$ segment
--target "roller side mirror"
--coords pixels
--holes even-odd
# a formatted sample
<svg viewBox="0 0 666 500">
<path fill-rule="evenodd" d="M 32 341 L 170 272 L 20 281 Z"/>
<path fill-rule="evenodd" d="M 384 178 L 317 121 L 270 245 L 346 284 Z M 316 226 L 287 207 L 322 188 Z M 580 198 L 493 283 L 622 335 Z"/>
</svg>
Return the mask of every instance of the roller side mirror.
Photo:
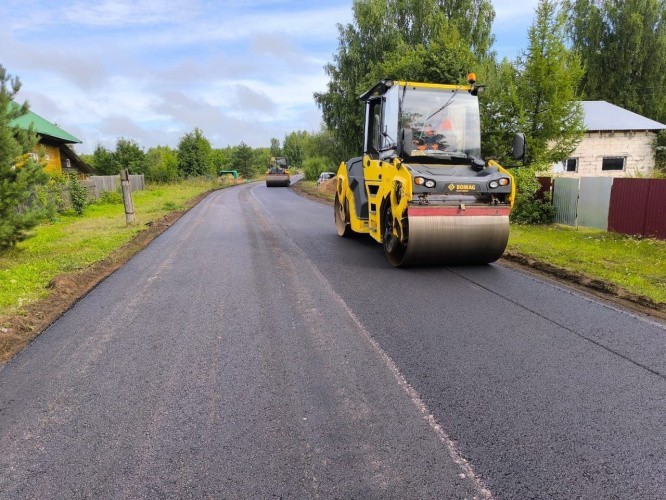
<svg viewBox="0 0 666 500">
<path fill-rule="evenodd" d="M 516 160 L 524 161 L 526 152 L 525 134 L 521 133 L 517 133 L 514 135 L 513 146 L 513 158 Z"/>
</svg>

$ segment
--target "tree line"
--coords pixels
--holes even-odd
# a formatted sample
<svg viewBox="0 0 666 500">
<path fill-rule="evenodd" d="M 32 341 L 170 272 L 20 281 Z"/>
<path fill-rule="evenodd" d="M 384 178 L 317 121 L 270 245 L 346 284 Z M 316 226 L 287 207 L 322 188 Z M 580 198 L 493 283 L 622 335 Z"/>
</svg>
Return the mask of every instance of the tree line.
<svg viewBox="0 0 666 500">
<path fill-rule="evenodd" d="M 180 139 L 177 147 L 161 146 L 152 147 L 145 150 L 136 140 L 122 137 L 117 140 L 113 151 L 99 143 L 91 155 L 81 155 L 82 159 L 92 167 L 96 175 L 117 175 L 122 169 L 128 169 L 133 174 L 143 174 L 149 182 L 170 182 L 193 177 L 212 177 L 222 170 L 236 170 L 241 177 L 250 178 L 263 174 L 268 167 L 270 156 L 286 156 L 289 167 L 299 169 L 304 168 L 308 177 L 316 177 L 319 173 L 318 169 L 329 170 L 337 168 L 334 159 L 337 155 L 331 135 L 325 131 L 316 132 L 296 131 L 288 133 L 282 141 L 272 137 L 270 147 L 253 148 L 242 142 L 238 145 L 221 148 L 213 148 L 201 129 L 196 128 L 191 132 L 186 134 Z"/>
<path fill-rule="evenodd" d="M 313 96 L 322 112 L 326 127 L 340 144 L 346 158 L 359 153 L 361 147 L 363 110 L 357 97 L 379 80 L 390 79 L 439 83 L 464 83 L 467 72 L 475 72 L 487 90 L 480 98 L 482 117 L 482 144 L 487 156 L 508 162 L 513 132 L 525 132 L 529 144 L 528 163 L 543 167 L 564 159 L 573 151 L 583 134 L 582 114 L 578 100 L 604 100 L 661 122 L 666 119 L 666 0 L 540 0 L 528 35 L 528 46 L 516 60 L 501 59 L 491 50 L 493 42 L 492 27 L 495 13 L 491 0 L 353 0 L 353 22 L 339 26 L 339 44 L 332 61 L 324 67 L 329 78 L 327 90 Z"/>
</svg>

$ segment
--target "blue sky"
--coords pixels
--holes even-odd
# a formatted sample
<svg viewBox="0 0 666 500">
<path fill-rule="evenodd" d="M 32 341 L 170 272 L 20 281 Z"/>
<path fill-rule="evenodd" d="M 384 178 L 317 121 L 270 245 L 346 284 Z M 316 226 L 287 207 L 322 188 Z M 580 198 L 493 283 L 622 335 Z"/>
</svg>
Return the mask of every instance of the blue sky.
<svg viewBox="0 0 666 500">
<path fill-rule="evenodd" d="M 352 22 L 352 0 L 5 0 L 0 5 L 3 29 L 0 33 L 0 62 L 10 74 L 18 76 L 23 84 L 18 101 L 28 100 L 32 110 L 82 140 L 76 151 L 90 154 L 99 143 L 113 150 L 118 137 L 132 138 L 146 149 L 160 144 L 176 147 L 181 136 L 199 127 L 215 148 L 245 143 L 253 147 L 269 146 L 271 136 L 280 139 L 293 130 L 317 131 L 322 117 L 312 97 L 313 92 L 326 90 L 327 78 L 322 67 L 331 60 L 338 44 L 337 24 Z M 495 0 L 494 51 L 513 59 L 526 48 L 527 31 L 533 19 L 538 0 Z"/>
</svg>

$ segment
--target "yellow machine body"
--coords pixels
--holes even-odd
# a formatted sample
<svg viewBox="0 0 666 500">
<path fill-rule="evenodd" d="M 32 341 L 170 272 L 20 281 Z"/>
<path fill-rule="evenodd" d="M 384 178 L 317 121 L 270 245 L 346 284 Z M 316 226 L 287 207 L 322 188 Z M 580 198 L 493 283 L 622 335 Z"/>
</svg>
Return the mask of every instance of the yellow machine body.
<svg viewBox="0 0 666 500">
<path fill-rule="evenodd" d="M 288 168 L 286 158 L 282 157 L 271 157 L 269 161 L 269 167 L 265 174 L 266 187 L 288 187 L 290 184 L 290 172 Z"/>
<path fill-rule="evenodd" d="M 508 240 L 510 211 L 515 198 L 515 185 L 513 176 L 495 161 L 480 161 L 480 129 L 476 87 L 406 82 L 381 82 L 361 97 L 366 103 L 366 120 L 363 155 L 341 163 L 337 173 L 335 208 L 335 221 L 338 234 L 366 233 L 383 245 L 388 260 L 396 267 L 433 264 L 489 263 L 497 260 L 504 253 Z M 439 138 L 439 144 L 435 144 L 435 133 L 428 130 L 429 121 L 445 121 L 451 137 L 457 132 L 460 136 L 454 146 L 452 139 Z M 409 101 L 410 93 L 418 93 Z"/>
</svg>

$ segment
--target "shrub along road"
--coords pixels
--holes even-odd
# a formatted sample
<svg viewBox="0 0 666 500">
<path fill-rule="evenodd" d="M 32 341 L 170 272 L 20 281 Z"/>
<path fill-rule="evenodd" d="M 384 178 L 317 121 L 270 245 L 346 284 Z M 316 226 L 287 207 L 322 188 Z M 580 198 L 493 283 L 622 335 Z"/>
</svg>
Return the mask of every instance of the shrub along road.
<svg viewBox="0 0 666 500">
<path fill-rule="evenodd" d="M 663 416 L 666 411 L 666 331 L 663 325 L 606 305 L 578 293 L 500 265 L 406 270 L 391 269 L 378 245 L 361 238 L 343 240 L 334 234 L 330 208 L 297 196 L 291 190 L 250 183 L 211 194 L 81 300 L 0 371 L 0 497 L 276 497 L 515 498 L 628 497 L 659 498 L 665 481 Z"/>
</svg>

